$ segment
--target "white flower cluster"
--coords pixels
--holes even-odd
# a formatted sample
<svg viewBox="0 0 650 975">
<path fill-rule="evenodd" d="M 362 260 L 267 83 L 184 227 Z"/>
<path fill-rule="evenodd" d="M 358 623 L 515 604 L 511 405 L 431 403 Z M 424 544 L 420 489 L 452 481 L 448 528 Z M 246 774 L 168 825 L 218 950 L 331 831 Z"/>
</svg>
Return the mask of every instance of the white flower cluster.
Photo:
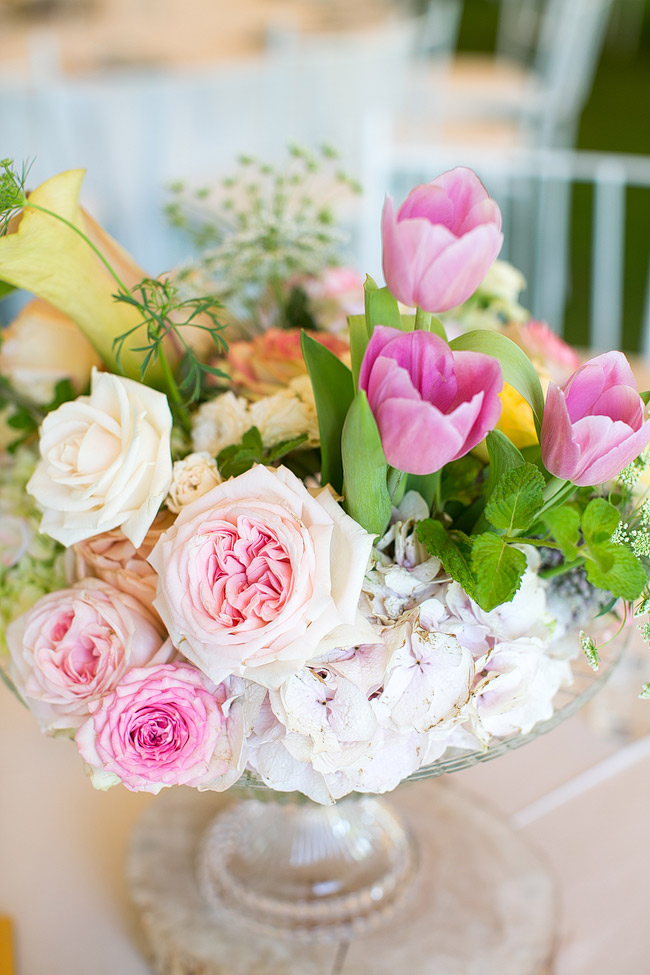
<svg viewBox="0 0 650 975">
<path fill-rule="evenodd" d="M 310 445 L 319 444 L 318 424 L 313 392 L 309 378 L 306 374 L 292 380 L 287 387 L 279 392 L 252 402 L 229 391 L 203 404 L 193 417 L 192 439 L 194 450 L 215 456 L 226 447 L 240 442 L 244 434 L 253 427 L 258 427 L 265 448 L 272 447 L 283 441 L 306 434 Z"/>
<path fill-rule="evenodd" d="M 268 693 L 249 741 L 249 768 L 274 790 L 299 790 L 320 803 L 330 803 L 351 791 L 382 792 L 391 790 L 404 778 L 440 757 L 448 747 L 472 749 L 486 745 L 492 737 L 528 731 L 553 714 L 553 698 L 562 684 L 572 680 L 566 646 L 553 639 L 554 620 L 547 611 L 545 584 L 537 573 L 537 552 L 526 547 L 528 567 L 514 600 L 485 613 L 443 571 L 438 560 L 429 557 L 413 532 L 419 512 L 417 499 L 409 497 L 397 520 L 376 546 L 365 581 L 360 607 L 375 635 L 374 642 L 350 647 L 335 647 L 308 662 L 302 670 Z M 415 516 L 404 518 L 405 509 Z"/>
</svg>

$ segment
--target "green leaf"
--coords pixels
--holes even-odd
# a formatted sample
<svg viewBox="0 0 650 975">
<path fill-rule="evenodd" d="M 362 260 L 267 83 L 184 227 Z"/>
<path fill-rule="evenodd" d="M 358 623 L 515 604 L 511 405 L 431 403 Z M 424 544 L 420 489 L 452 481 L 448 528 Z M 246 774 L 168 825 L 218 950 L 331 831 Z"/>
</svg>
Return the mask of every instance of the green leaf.
<svg viewBox="0 0 650 975">
<path fill-rule="evenodd" d="M 479 476 L 483 468 L 482 462 L 470 453 L 454 461 L 450 462 L 441 469 L 441 495 L 443 504 L 452 499 L 468 505 L 475 500 L 481 489 L 478 482 Z M 435 475 L 427 475 L 431 477 Z"/>
<path fill-rule="evenodd" d="M 335 491 L 341 493 L 343 481 L 343 469 L 341 451 L 342 432 L 346 417 L 354 396 L 354 390 L 352 374 L 349 368 L 324 346 L 302 331 L 301 338 L 302 350 L 313 388 L 317 412 L 321 444 L 322 466 L 322 484 L 331 484 Z"/>
<path fill-rule="evenodd" d="M 627 547 L 611 542 L 603 542 L 598 545 L 593 557 L 587 560 L 585 566 L 588 580 L 595 586 L 601 589 L 610 591 L 612 595 L 621 597 L 627 600 L 636 599 L 644 589 L 647 580 L 645 571 L 641 563 Z"/>
<path fill-rule="evenodd" d="M 270 462 L 274 462 L 299 447 L 308 439 L 306 433 L 289 439 L 282 441 L 267 451 L 264 459 Z"/>
<path fill-rule="evenodd" d="M 434 519 L 427 519 L 418 523 L 416 530 L 418 536 L 427 549 L 430 555 L 439 558 L 446 573 L 459 583 L 470 596 L 474 599 L 475 587 L 475 581 L 470 565 L 472 546 L 472 538 L 459 531 L 447 532 L 442 523 Z"/>
<path fill-rule="evenodd" d="M 366 320 L 364 315 L 350 315 L 348 319 L 351 359 L 352 374 L 355 393 L 358 388 L 359 377 L 363 358 L 368 344 L 369 339 L 366 324 Z"/>
<path fill-rule="evenodd" d="M 612 535 L 620 523 L 620 514 L 614 506 L 602 498 L 594 498 L 588 504 L 583 513 L 582 520 L 582 528 L 586 545 L 591 549 L 611 540 Z"/>
<path fill-rule="evenodd" d="M 543 492 L 545 481 L 539 470 L 533 465 L 526 463 L 503 474 L 499 479 L 485 508 L 485 516 L 494 527 L 510 535 L 515 531 L 528 529 L 544 505 Z"/>
<path fill-rule="evenodd" d="M 240 443 L 228 446 L 221 450 L 216 458 L 220 473 L 224 479 L 235 477 L 251 468 L 254 464 L 262 461 L 264 450 L 262 439 L 258 427 L 253 427 L 244 434 Z"/>
<path fill-rule="evenodd" d="M 541 519 L 560 549 L 566 561 L 573 561 L 578 555 L 577 547 L 580 540 L 580 515 L 577 509 L 570 505 L 564 505 L 546 512 Z"/>
<path fill-rule="evenodd" d="M 4 281 L 0 281 L 0 301 L 9 294 L 16 290 L 14 286 Z"/>
<path fill-rule="evenodd" d="M 544 397 L 539 378 L 532 364 L 524 352 L 513 342 L 505 336 L 492 330 L 475 330 L 459 336 L 450 343 L 451 348 L 456 351 L 465 350 L 479 352 L 493 356 L 500 362 L 504 380 L 516 389 L 530 405 L 533 411 L 538 437 L 540 432 L 544 408 Z"/>
<path fill-rule="evenodd" d="M 502 603 L 510 601 L 519 587 L 527 564 L 525 556 L 520 550 L 508 545 L 502 537 L 490 532 L 485 532 L 474 539 L 470 566 L 476 581 L 475 600 L 483 610 L 490 611 Z"/>
<path fill-rule="evenodd" d="M 486 442 L 490 463 L 489 475 L 485 493 L 486 497 L 489 498 L 503 475 L 511 470 L 524 465 L 525 461 L 521 453 L 505 434 L 498 430 L 494 430 L 489 432 L 486 438 Z"/>
<path fill-rule="evenodd" d="M 365 314 L 368 336 L 370 336 L 376 324 L 402 329 L 402 321 L 397 302 L 386 287 L 380 289 L 368 275 L 364 286 Z"/>
<path fill-rule="evenodd" d="M 389 522 L 392 508 L 386 480 L 388 468 L 376 423 L 369 406 L 365 392 L 360 389 L 350 408 L 344 425 L 341 446 L 344 477 L 344 506 L 349 515 L 371 533 L 382 535 Z"/>
<path fill-rule="evenodd" d="M 436 495 L 437 487 L 441 474 L 440 470 L 427 475 L 417 475 L 409 473 L 405 477 L 404 494 L 408 491 L 417 491 L 425 501 L 431 511 Z"/>
</svg>

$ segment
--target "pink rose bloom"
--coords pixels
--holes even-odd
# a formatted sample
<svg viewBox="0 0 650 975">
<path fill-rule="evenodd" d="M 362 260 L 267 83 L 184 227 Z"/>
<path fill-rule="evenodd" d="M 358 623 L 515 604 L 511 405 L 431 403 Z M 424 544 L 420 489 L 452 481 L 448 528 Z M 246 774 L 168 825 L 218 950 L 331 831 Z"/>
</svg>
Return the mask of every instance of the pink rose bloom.
<svg viewBox="0 0 650 975">
<path fill-rule="evenodd" d="M 230 479 L 183 508 L 172 527 L 162 537 L 149 558 L 159 574 L 159 591 L 155 604 L 176 646 L 217 684 L 233 673 L 275 687 L 289 675 L 298 671 L 311 656 L 320 640 L 341 624 L 353 624 L 373 538 L 340 509 L 327 488 L 314 498 L 295 475 L 285 468 L 273 469 L 257 466 L 238 477 Z"/>
<path fill-rule="evenodd" d="M 34 714 L 42 729 L 48 731 L 77 728 L 87 718 L 91 704 L 113 689 L 129 668 L 167 660 L 175 653 L 169 641 L 164 645 L 160 629 L 154 617 L 134 598 L 99 580 L 87 579 L 72 588 L 53 592 L 41 598 L 25 613 L 7 626 L 6 637 L 11 656 L 11 676 L 17 688 Z"/>
<path fill-rule="evenodd" d="M 215 687 L 207 677 L 184 661 L 154 666 L 135 668 L 126 673 L 113 692 L 94 704 L 92 716 L 78 729 L 75 739 L 81 755 L 89 769 L 95 788 L 106 789 L 120 782 L 132 791 L 143 791 L 156 794 L 163 788 L 175 785 L 222 790 L 235 782 L 244 768 L 232 769 L 233 758 L 239 759 L 242 749 L 235 744 L 232 724 L 236 723 L 235 715 L 228 716 L 226 703 L 231 695 L 225 684 Z"/>
<path fill-rule="evenodd" d="M 498 360 L 484 354 L 466 351 L 453 352 L 440 336 L 424 331 L 405 332 L 383 326 L 376 326 L 365 353 L 358 386 L 366 391 L 370 407 L 376 420 L 387 461 L 396 469 L 422 475 L 434 472 L 469 452 L 497 423 L 502 408 L 498 394 L 504 385 Z"/>
<path fill-rule="evenodd" d="M 614 351 L 597 356 L 580 367 L 562 389 L 553 383 L 549 383 L 541 433 L 542 460 L 549 472 L 580 486 L 601 484 L 616 477 L 622 469 L 638 457 L 650 442 L 650 422 L 644 422 L 644 405 L 638 393 L 637 385 L 628 362 L 622 353 Z"/>
<path fill-rule="evenodd" d="M 77 577 L 82 578 L 92 575 L 135 597 L 149 609 L 152 609 L 157 587 L 157 574 L 147 559 L 161 535 L 173 522 L 175 516 L 164 508 L 158 513 L 143 542 L 137 549 L 118 527 L 74 545 L 77 567 Z"/>
<path fill-rule="evenodd" d="M 388 288 L 395 298 L 409 306 L 418 306 L 428 312 L 439 313 L 458 306 L 473 294 L 499 253 L 503 240 L 500 211 L 472 170 L 457 168 L 413 189 L 395 216 L 393 200 L 387 196 L 382 216 L 383 269 Z"/>
</svg>

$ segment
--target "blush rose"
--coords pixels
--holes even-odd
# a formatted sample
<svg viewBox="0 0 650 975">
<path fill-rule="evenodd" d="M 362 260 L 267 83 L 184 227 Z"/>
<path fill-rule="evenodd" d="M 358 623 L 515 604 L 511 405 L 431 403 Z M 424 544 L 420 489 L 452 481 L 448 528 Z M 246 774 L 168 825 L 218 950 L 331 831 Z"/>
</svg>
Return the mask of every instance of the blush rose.
<svg viewBox="0 0 650 975">
<path fill-rule="evenodd" d="M 182 510 L 173 525 L 161 538 L 149 558 L 159 575 L 159 590 L 155 604 L 176 646 L 217 684 L 233 673 L 275 687 L 288 675 L 297 672 L 312 655 L 319 641 L 340 624 L 354 625 L 360 592 L 373 538 L 343 512 L 326 488 L 314 498 L 295 475 L 285 468 L 273 469 L 258 466 L 220 485 Z"/>
<path fill-rule="evenodd" d="M 88 579 L 71 588 L 57 591 L 42 597 L 25 613 L 7 626 L 6 637 L 11 657 L 11 677 L 43 730 L 50 732 L 77 728 L 87 717 L 91 703 L 112 690 L 129 668 L 167 660 L 176 652 L 170 642 L 163 643 L 159 622 L 134 598 L 99 580 Z"/>
</svg>

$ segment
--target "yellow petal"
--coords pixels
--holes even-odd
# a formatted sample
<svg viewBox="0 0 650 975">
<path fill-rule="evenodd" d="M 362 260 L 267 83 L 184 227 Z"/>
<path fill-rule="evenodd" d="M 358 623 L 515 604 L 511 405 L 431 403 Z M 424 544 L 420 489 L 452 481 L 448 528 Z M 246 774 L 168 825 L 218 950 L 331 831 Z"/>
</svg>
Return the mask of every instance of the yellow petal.
<svg viewBox="0 0 650 975">
<path fill-rule="evenodd" d="M 72 319 L 84 333 L 110 370 L 118 371 L 112 340 L 141 323 L 141 316 L 137 309 L 115 301 L 112 296 L 118 291 L 117 282 L 85 241 L 69 227 L 49 214 L 26 206 L 16 229 L 0 239 L 0 279 L 45 299 Z M 109 261 L 119 263 L 118 272 L 129 271 L 122 280 L 127 288 L 144 276 L 121 248 L 92 221 L 87 223 L 78 201 L 85 170 L 69 170 L 49 179 L 30 194 L 29 202 L 59 214 L 89 236 L 100 233 L 102 239 L 96 241 L 100 250 L 107 251 Z M 125 342 L 121 357 L 122 368 L 128 377 L 140 380 L 139 366 L 144 354 L 133 350 L 146 343 L 145 327 L 141 327 Z M 156 385 L 159 378 L 157 364 L 147 371 L 147 382 Z"/>
<path fill-rule="evenodd" d="M 532 410 L 526 401 L 513 387 L 506 383 L 500 395 L 502 403 L 502 413 L 497 428 L 507 436 L 516 447 L 520 448 L 534 445 L 538 442 Z"/>
</svg>

